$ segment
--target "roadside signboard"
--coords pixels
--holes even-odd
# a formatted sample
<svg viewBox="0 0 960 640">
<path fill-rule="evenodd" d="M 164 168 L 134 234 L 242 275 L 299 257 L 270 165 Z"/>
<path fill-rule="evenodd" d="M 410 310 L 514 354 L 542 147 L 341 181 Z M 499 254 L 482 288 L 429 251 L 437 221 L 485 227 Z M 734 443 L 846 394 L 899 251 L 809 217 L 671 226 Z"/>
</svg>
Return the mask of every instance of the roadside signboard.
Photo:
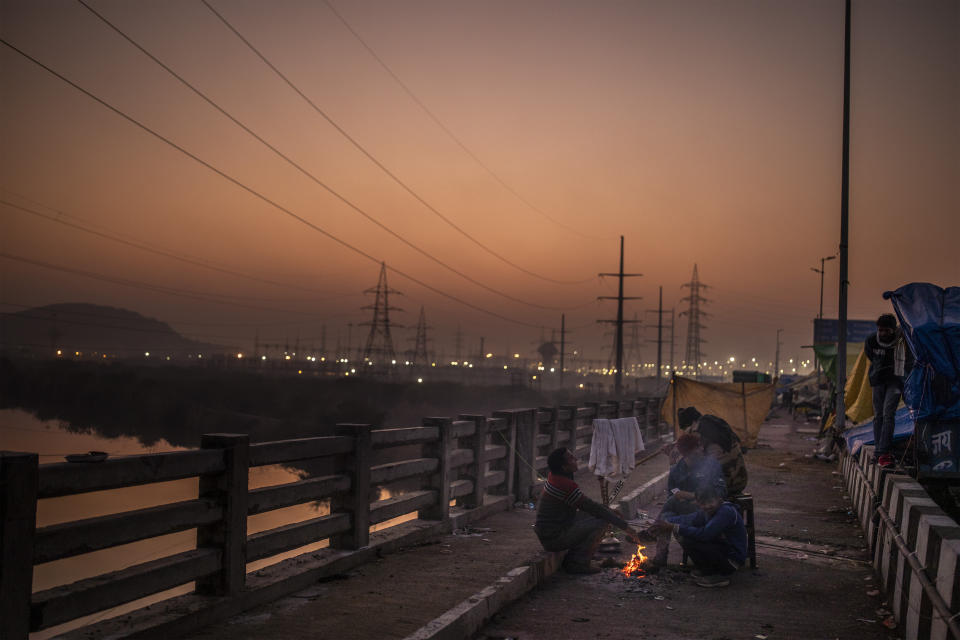
<svg viewBox="0 0 960 640">
<path fill-rule="evenodd" d="M 814 344 L 831 343 L 837 343 L 839 338 L 839 319 L 814 319 Z M 847 319 L 847 343 L 863 343 L 876 329 L 876 320 L 851 320 Z"/>
</svg>

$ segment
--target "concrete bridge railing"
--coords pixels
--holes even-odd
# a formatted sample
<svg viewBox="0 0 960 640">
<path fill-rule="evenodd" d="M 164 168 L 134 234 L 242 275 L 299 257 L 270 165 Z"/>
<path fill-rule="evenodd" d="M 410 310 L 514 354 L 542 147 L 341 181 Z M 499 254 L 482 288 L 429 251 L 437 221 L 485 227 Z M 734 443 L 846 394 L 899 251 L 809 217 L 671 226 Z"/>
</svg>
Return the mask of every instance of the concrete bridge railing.
<svg viewBox="0 0 960 640">
<path fill-rule="evenodd" d="M 933 501 L 922 485 L 909 476 L 881 468 L 873 462 L 873 446 L 862 447 L 858 456 L 843 454 L 841 468 L 855 512 L 865 533 L 866 542 L 872 554 L 872 563 L 880 578 L 884 596 L 907 640 L 960 640 L 960 565 L 960 526 Z"/>
<path fill-rule="evenodd" d="M 251 444 L 246 434 L 209 434 L 202 436 L 200 449 L 110 459 L 94 464 L 63 463 L 39 465 L 37 453 L 0 452 L 0 635 L 11 640 L 192 582 L 197 596 L 235 604 L 218 610 L 233 613 L 263 601 L 250 597 L 247 564 L 327 539 L 331 548 L 342 551 L 339 566 L 366 561 L 371 526 L 410 513 L 450 528 L 451 502 L 464 510 L 480 510 L 495 497 L 505 507 L 518 500 L 528 502 L 546 471 L 546 457 L 550 449 L 565 445 L 582 457 L 589 454 L 592 418 L 637 416 L 647 441 L 661 438 L 659 398 L 643 398 L 631 401 L 496 411 L 491 417 L 464 414 L 453 418 L 425 418 L 420 427 L 375 429 L 368 425 L 338 424 L 336 435 Z M 36 528 L 37 501 L 103 490 L 171 481 L 197 476 L 199 489 L 195 499 Z M 195 528 L 196 548 L 34 593 L 31 578 L 36 565 Z M 334 473 L 252 490 L 247 487 L 251 467 L 293 463 L 325 460 Z M 329 499 L 330 514 L 248 535 L 246 518 L 264 512 Z M 374 451 L 419 444 L 421 457 L 374 465 Z M 404 482 L 404 491 L 386 499 L 370 500 L 376 487 Z M 265 597 L 277 598 L 299 588 L 295 579 L 273 587 Z"/>
</svg>

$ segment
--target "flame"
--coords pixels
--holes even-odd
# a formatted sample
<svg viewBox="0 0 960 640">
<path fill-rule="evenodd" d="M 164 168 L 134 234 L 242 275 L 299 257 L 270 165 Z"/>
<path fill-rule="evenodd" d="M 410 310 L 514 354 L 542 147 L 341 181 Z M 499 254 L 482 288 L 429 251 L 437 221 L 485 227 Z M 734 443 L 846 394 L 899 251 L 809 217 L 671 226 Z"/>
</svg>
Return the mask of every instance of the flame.
<svg viewBox="0 0 960 640">
<path fill-rule="evenodd" d="M 622 568 L 622 573 L 626 576 L 631 576 L 636 574 L 638 578 L 643 576 L 642 569 L 642 565 L 647 561 L 647 557 L 641 552 L 646 547 L 642 545 L 638 545 L 637 550 L 633 555 L 629 562 Z"/>
</svg>

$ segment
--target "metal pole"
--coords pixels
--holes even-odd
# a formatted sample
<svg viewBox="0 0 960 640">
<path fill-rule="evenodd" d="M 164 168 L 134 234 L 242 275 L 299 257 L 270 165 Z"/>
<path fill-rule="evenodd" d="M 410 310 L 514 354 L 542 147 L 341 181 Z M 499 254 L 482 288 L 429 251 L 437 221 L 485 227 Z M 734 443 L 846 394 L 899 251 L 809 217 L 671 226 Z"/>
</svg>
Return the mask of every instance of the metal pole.
<svg viewBox="0 0 960 640">
<path fill-rule="evenodd" d="M 775 366 L 773 379 L 776 380 L 779 378 L 779 359 L 781 342 L 780 340 L 780 336 L 783 329 L 777 329 L 776 334 Z"/>
<path fill-rule="evenodd" d="M 662 295 L 662 286 L 659 286 L 659 293 L 658 317 L 657 352 L 656 377 L 659 379 L 662 375 L 662 327 L 663 314 Z"/>
<path fill-rule="evenodd" d="M 561 337 L 560 360 L 560 384 L 561 388 L 563 387 L 564 377 L 564 362 L 565 340 L 565 314 L 561 314 Z"/>
<path fill-rule="evenodd" d="M 850 118 L 850 50 L 851 16 L 851 0 L 845 1 L 843 100 L 841 203 L 841 233 L 839 249 L 840 258 L 839 271 L 839 294 L 837 372 L 837 393 L 835 426 L 838 431 L 845 429 L 845 402 L 844 393 L 846 381 L 847 302 L 849 211 L 849 152 Z"/>
<path fill-rule="evenodd" d="M 623 339 L 623 311 L 624 289 L 624 237 L 620 235 L 620 255 L 619 274 L 618 303 L 616 329 L 616 363 L 615 386 L 615 394 L 619 397 L 622 392 Z"/>
</svg>

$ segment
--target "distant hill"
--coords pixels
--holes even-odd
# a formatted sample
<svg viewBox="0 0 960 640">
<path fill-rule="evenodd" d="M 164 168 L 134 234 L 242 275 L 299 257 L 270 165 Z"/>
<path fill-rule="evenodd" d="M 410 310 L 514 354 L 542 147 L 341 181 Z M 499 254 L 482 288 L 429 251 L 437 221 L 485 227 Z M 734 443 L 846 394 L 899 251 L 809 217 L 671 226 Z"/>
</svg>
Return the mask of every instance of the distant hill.
<svg viewBox="0 0 960 640">
<path fill-rule="evenodd" d="M 60 348 L 65 354 L 80 351 L 84 353 L 94 352 L 123 357 L 142 354 L 146 352 L 160 356 L 223 351 L 225 347 L 191 340 L 180 335 L 165 323 L 125 309 L 82 303 L 65 303 L 38 307 L 14 313 L 0 314 L 0 351 L 51 354 Z"/>
</svg>

